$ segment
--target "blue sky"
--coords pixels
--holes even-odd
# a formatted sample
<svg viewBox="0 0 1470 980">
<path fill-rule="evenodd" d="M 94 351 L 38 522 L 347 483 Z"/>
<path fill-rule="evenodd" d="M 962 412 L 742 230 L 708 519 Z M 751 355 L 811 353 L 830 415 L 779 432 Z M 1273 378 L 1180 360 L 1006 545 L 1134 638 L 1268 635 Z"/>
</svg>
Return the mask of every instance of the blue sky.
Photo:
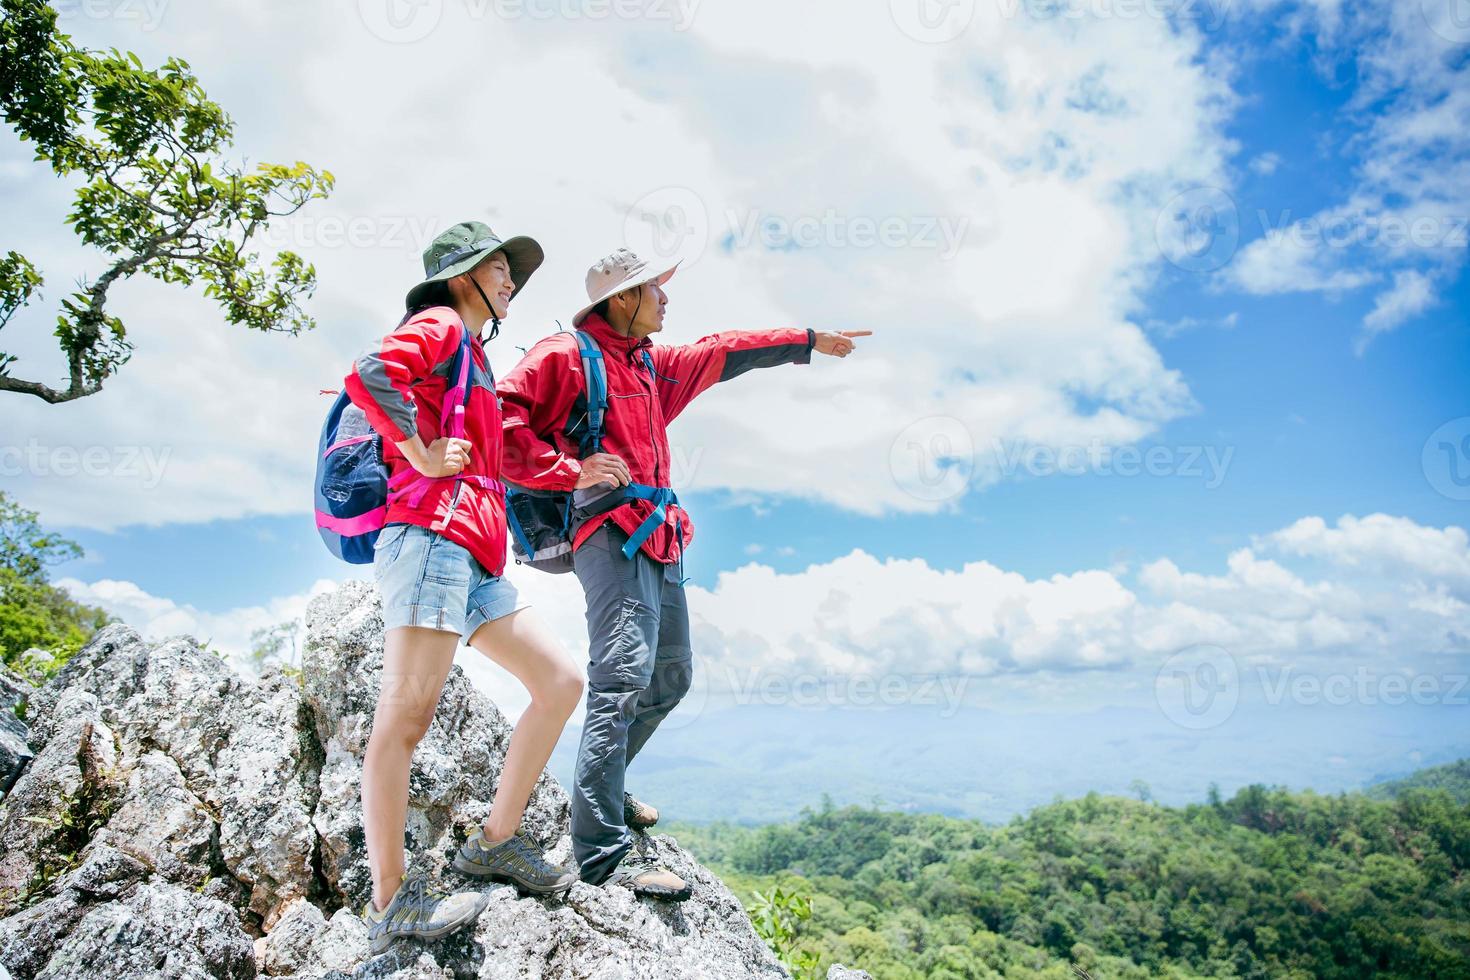
<svg viewBox="0 0 1470 980">
<path fill-rule="evenodd" d="M 1372 295 L 1253 295 L 1218 287 L 1215 275 L 1170 268 L 1148 293 L 1140 320 L 1171 325 L 1190 318 L 1205 324 L 1153 339 L 1166 363 L 1186 378 L 1200 410 L 1173 421 L 1150 443 L 1231 451 L 1223 482 L 1214 488 L 1208 459 L 1199 459 L 1200 475 L 1122 477 L 1106 475 L 1018 478 L 967 496 L 957 514 L 865 516 L 777 495 L 761 501 L 758 520 L 743 498 L 716 491 L 689 495 L 702 535 L 689 567 L 701 584 L 752 559 L 745 545 L 762 543 L 761 560 L 789 572 L 845 554 L 855 545 L 885 558 L 921 555 L 936 566 L 953 567 L 980 556 L 1033 577 L 1165 555 L 1205 571 L 1262 529 L 1284 526 L 1307 511 L 1327 516 L 1384 511 L 1438 526 L 1464 522 L 1464 504 L 1435 492 L 1420 466 L 1421 443 L 1443 422 L 1470 413 L 1464 380 L 1470 373 L 1470 285 L 1458 275 L 1437 306 L 1414 319 L 1409 329 L 1378 341 L 1369 356 L 1356 356 L 1349 339 L 1372 305 Z M 1226 129 L 1246 162 L 1270 152 L 1283 160 L 1268 176 L 1245 171 L 1233 194 L 1243 214 L 1264 210 L 1272 220 L 1312 213 L 1351 190 L 1359 160 L 1345 146 L 1363 125 L 1344 111 L 1355 91 L 1349 68 L 1323 73 L 1313 33 L 1283 41 L 1281 23 L 1257 16 L 1229 31 L 1233 51 L 1249 53 L 1238 69 L 1236 91 L 1245 105 Z M 113 535 L 69 527 L 93 557 L 61 573 L 128 579 L 155 593 L 221 613 L 269 592 L 297 592 L 342 570 L 317 544 L 308 516 L 298 515 L 121 529 Z M 231 576 L 200 578 L 190 567 L 224 552 L 236 558 Z M 1265 235 L 1260 219 L 1245 218 L 1241 245 Z M 886 356 L 883 321 L 853 323 L 879 331 L 871 356 Z M 720 390 L 711 395 L 733 403 L 739 390 Z"/>
<path fill-rule="evenodd" d="M 70 15 L 65 24 L 86 42 L 187 57 L 239 123 L 239 145 L 253 159 L 307 159 L 337 172 L 338 193 L 280 238 L 319 265 L 318 330 L 303 339 L 239 337 L 198 296 L 139 282 L 121 302 L 140 339 L 138 355 L 95 405 L 50 409 L 10 399 L 22 443 L 166 447 L 169 461 L 156 487 L 24 473 L 6 488 L 85 546 L 88 558 L 57 569 L 75 592 L 155 631 L 208 631 L 236 650 L 255 626 L 299 614 L 311 590 L 353 575 L 318 544 L 306 507 L 310 447 L 325 404 L 312 399 L 392 317 L 426 237 L 470 215 L 543 239 L 549 256 L 493 351 L 497 370 L 577 306 L 581 269 L 613 246 L 664 249 L 646 230 L 661 221 L 686 263 L 670 285 L 669 343 L 721 329 L 786 324 L 874 329 L 852 360 L 748 375 L 705 396 L 673 431 L 697 461 L 680 490 L 700 529 L 688 565 L 711 662 L 789 669 L 950 672 L 993 678 L 1013 709 L 1055 710 L 1097 677 L 1096 704 L 1139 697 L 1172 649 L 1221 642 L 1245 663 L 1366 664 L 1383 673 L 1463 670 L 1470 647 L 1470 549 L 1450 455 L 1423 454 L 1433 432 L 1470 433 L 1470 285 L 1463 274 L 1470 203 L 1470 35 L 1448 19 L 1453 4 L 1244 1 L 1186 5 L 1203 19 L 1117 15 L 1108 3 L 1063 4 L 1074 16 L 1027 16 L 1051 8 L 968 0 L 938 6 L 939 42 L 915 39 L 910 0 L 853 13 L 847 5 L 676 4 L 683 28 L 655 13 L 607 25 L 579 17 L 498 20 L 480 5 L 434 0 L 404 10 L 415 30 L 387 38 L 374 0 L 312 11 L 167 5 L 154 23 Z M 22 147 L 0 140 L 0 196 L 59 280 L 95 265 L 59 231 L 69 189 L 34 172 Z M 1164 475 L 1121 475 L 1112 464 L 1077 475 L 1018 473 L 1005 455 L 1027 450 L 1159 453 Z M 573 651 L 581 645 L 578 605 L 566 583 L 522 578 Z M 455 103 L 422 79 L 440 64 L 471 64 L 498 98 Z M 955 492 L 926 498 L 900 459 L 912 446 L 927 467 L 961 467 Z M 788 227 L 831 214 L 839 223 L 815 242 L 742 240 L 740 227 Z M 853 244 L 857 219 L 898 219 L 909 240 L 895 248 Z M 45 310 L 11 328 L 30 364 L 46 365 Z M 965 230 L 954 255 L 920 240 L 931 218 Z M 364 244 L 325 243 L 329 222 L 367 221 Z M 1391 245 L 1373 234 L 1418 221 L 1414 241 Z M 837 627 L 814 608 L 867 609 Z M 1358 235 L 1349 245 L 1322 244 L 1316 227 Z M 517 696 L 489 673 L 476 673 L 501 698 Z"/>
</svg>

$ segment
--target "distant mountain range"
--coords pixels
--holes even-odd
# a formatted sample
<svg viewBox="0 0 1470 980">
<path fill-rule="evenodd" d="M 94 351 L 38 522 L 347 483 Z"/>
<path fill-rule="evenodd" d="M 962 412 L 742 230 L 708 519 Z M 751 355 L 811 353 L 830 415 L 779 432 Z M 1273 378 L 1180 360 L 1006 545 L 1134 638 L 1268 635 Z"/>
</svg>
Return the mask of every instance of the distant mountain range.
<svg viewBox="0 0 1470 980">
<path fill-rule="evenodd" d="M 1093 792 L 1143 796 L 1173 805 L 1203 801 L 1214 783 L 1226 796 L 1253 782 L 1329 792 L 1359 789 L 1470 754 L 1470 715 L 1461 706 L 1241 706 L 1225 725 L 1201 733 L 1176 726 L 1156 710 L 1111 708 L 1071 714 L 1016 714 L 971 708 L 943 718 L 938 711 L 910 708 L 881 710 L 817 709 L 759 706 L 706 711 L 698 717 L 673 716 L 629 769 L 628 787 L 679 820 L 763 823 L 790 819 L 829 798 L 838 805 L 857 804 L 1002 822 L 1055 799 Z M 568 730 L 551 762 L 563 780 L 571 775 L 579 732 Z"/>
</svg>

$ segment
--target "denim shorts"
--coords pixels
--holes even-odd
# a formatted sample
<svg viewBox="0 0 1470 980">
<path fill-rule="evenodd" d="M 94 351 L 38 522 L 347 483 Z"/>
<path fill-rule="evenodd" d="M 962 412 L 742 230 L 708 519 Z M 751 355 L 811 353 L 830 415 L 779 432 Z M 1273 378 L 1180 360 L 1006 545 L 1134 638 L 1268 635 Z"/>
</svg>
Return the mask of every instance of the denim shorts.
<svg viewBox="0 0 1470 980">
<path fill-rule="evenodd" d="M 457 633 L 468 640 L 479 626 L 529 606 L 520 599 L 515 586 L 502 576 L 492 576 L 466 549 L 446 537 L 415 524 L 393 523 L 382 529 L 375 546 L 374 571 L 382 601 L 385 630 L 411 625 Z"/>
</svg>

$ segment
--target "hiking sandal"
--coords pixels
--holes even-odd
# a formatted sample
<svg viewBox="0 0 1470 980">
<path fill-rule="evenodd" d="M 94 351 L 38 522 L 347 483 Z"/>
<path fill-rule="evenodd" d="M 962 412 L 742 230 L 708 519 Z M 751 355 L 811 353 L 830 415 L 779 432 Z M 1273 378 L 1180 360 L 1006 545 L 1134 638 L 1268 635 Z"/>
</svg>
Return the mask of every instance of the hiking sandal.
<svg viewBox="0 0 1470 980">
<path fill-rule="evenodd" d="M 622 861 L 609 877 L 605 884 L 621 886 L 630 889 L 636 894 L 679 902 L 688 900 L 692 895 L 693 887 L 676 874 L 644 857 L 631 855 Z"/>
<path fill-rule="evenodd" d="M 644 830 L 657 824 L 659 817 L 659 812 L 654 808 L 637 800 L 625 791 L 623 803 L 623 813 L 626 827 L 636 830 Z"/>
</svg>

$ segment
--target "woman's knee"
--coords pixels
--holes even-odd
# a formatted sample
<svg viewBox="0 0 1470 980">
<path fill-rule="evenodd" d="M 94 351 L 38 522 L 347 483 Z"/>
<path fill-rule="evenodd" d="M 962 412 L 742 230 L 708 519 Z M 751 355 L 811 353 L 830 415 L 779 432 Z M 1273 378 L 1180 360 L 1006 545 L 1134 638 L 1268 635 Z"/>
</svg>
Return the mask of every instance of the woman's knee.
<svg viewBox="0 0 1470 980">
<path fill-rule="evenodd" d="M 549 682 L 547 693 L 547 700 L 554 707 L 569 716 L 581 701 L 585 687 L 585 681 L 580 673 L 569 666 L 558 671 Z"/>
<path fill-rule="evenodd" d="M 375 715 L 371 738 L 411 749 L 423 739 L 432 723 L 433 713 L 394 710 L 384 711 L 380 709 Z"/>
<path fill-rule="evenodd" d="M 585 685 L 583 677 L 570 664 L 558 665 L 556 669 L 540 679 L 530 691 L 533 701 L 557 713 L 569 716 L 581 700 Z"/>
</svg>

